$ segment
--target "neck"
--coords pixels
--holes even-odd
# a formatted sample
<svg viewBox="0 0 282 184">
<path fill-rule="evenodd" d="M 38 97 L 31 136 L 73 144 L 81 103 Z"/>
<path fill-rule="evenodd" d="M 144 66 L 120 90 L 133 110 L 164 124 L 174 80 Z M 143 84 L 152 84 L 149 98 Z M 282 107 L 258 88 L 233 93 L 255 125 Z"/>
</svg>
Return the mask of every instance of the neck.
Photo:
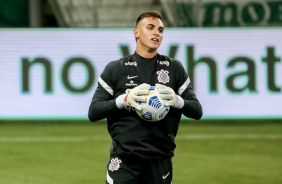
<svg viewBox="0 0 282 184">
<path fill-rule="evenodd" d="M 150 50 L 138 49 L 138 46 L 136 49 L 136 53 L 144 58 L 153 58 L 157 53 L 157 49 Z"/>
</svg>

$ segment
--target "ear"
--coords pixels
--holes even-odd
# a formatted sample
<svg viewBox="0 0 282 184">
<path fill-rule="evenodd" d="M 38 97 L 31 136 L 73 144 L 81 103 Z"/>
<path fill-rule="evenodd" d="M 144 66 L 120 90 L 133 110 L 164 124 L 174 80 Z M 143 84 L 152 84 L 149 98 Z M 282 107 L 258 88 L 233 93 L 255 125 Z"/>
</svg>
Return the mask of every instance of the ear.
<svg viewBox="0 0 282 184">
<path fill-rule="evenodd" d="M 139 31 L 136 27 L 133 32 L 135 38 L 138 39 L 139 37 Z"/>
</svg>

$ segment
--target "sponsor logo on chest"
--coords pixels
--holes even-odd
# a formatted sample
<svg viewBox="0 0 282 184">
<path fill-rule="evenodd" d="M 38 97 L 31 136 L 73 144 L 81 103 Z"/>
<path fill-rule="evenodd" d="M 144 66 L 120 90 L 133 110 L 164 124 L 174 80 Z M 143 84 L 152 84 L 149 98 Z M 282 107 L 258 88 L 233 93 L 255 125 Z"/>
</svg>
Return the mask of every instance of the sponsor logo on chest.
<svg viewBox="0 0 282 184">
<path fill-rule="evenodd" d="M 137 62 L 133 61 L 135 62 L 131 62 L 127 61 L 129 62 L 125 62 L 125 66 L 137 66 Z"/>
<path fill-rule="evenodd" d="M 169 62 L 167 60 L 163 61 L 158 61 L 160 60 L 157 61 L 160 65 L 164 65 L 169 66 Z"/>
<path fill-rule="evenodd" d="M 132 80 L 130 80 L 129 83 L 126 83 L 126 86 L 137 86 L 137 84 Z"/>
</svg>

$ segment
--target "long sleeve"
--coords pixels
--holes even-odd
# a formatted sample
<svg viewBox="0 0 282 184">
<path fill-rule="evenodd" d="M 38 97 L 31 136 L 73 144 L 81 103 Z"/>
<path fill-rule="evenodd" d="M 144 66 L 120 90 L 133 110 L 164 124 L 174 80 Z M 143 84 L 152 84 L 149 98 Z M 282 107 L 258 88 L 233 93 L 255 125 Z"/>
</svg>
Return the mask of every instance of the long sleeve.
<svg viewBox="0 0 282 184">
<path fill-rule="evenodd" d="M 89 120 L 93 122 L 99 120 L 106 118 L 111 114 L 118 112 L 118 107 L 116 106 L 115 99 L 119 93 L 115 94 L 114 92 L 114 88 L 117 76 L 120 66 L 120 62 L 116 61 L 114 61 L 107 64 L 107 65 L 101 74 L 98 81 L 98 85 L 96 90 L 92 98 L 92 100 L 89 108 L 88 115 Z"/>
<path fill-rule="evenodd" d="M 182 109 L 182 113 L 187 117 L 192 118 L 198 120 L 202 117 L 203 113 L 202 107 L 195 94 L 193 89 L 192 88 L 192 87 L 190 83 L 187 89 L 186 89 L 182 95 L 182 97 L 184 100 L 184 107 Z"/>
<path fill-rule="evenodd" d="M 109 113 L 114 111 L 118 109 L 115 103 L 115 101 L 110 94 L 103 90 L 101 85 L 99 83 L 98 86 L 93 97 L 89 108 L 88 115 L 89 120 L 93 122 L 96 121 L 106 118 L 109 114 Z"/>
</svg>

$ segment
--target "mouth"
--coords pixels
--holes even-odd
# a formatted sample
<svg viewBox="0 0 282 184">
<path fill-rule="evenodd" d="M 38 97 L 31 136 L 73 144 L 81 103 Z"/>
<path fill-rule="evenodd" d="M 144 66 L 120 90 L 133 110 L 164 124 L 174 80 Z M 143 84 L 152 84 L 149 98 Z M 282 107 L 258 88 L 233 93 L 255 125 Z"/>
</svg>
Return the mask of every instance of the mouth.
<svg viewBox="0 0 282 184">
<path fill-rule="evenodd" d="M 158 43 L 159 41 L 159 39 L 158 38 L 154 38 L 150 40 L 153 40 L 151 41 Z"/>
</svg>

